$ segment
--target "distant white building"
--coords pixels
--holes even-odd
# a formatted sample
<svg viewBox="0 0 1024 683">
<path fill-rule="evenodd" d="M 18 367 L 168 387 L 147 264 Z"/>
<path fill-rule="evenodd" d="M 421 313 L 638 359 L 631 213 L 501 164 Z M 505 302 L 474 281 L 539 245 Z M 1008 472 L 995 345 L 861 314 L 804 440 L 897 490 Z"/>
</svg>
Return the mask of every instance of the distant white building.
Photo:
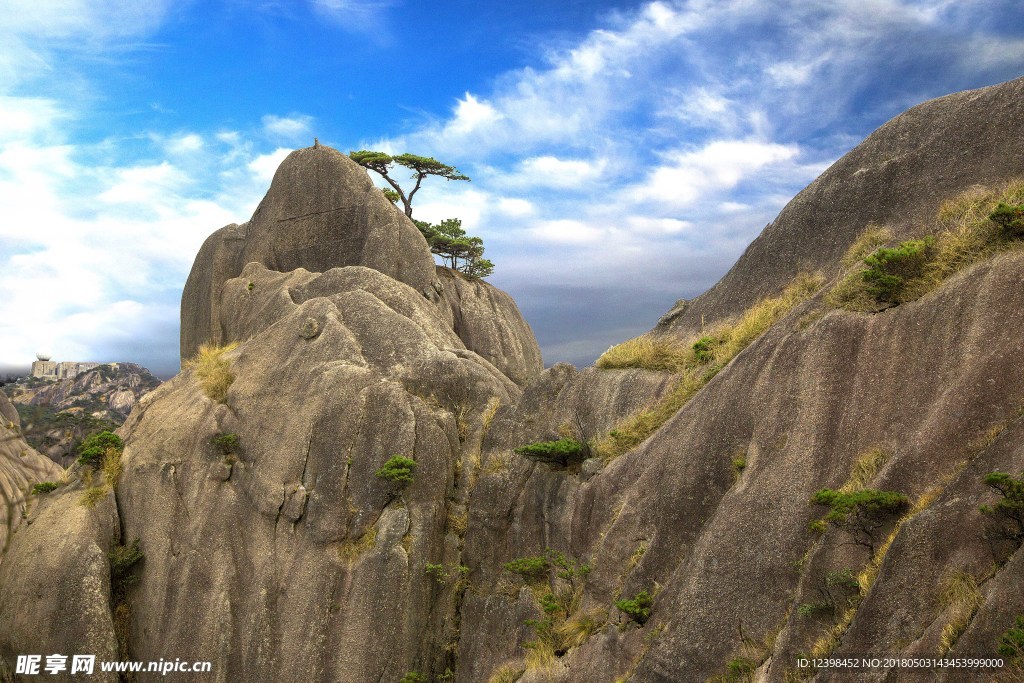
<svg viewBox="0 0 1024 683">
<path fill-rule="evenodd" d="M 92 362 L 57 362 L 51 361 L 49 355 L 37 354 L 37 360 L 32 363 L 31 377 L 57 380 L 70 378 L 99 366 L 102 363 Z"/>
</svg>

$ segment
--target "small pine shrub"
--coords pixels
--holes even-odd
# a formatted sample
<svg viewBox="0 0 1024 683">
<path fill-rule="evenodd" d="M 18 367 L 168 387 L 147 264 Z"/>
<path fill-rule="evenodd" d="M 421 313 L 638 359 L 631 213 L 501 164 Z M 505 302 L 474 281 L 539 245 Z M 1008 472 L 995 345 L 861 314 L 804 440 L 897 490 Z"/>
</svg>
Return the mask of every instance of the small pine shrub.
<svg viewBox="0 0 1024 683">
<path fill-rule="evenodd" d="M 926 267 L 933 255 L 935 242 L 934 236 L 918 240 L 909 240 L 901 243 L 895 248 L 880 248 L 863 260 L 867 268 L 861 272 L 861 277 L 867 285 L 867 291 L 880 303 L 896 305 L 901 302 L 901 297 L 909 281 L 923 276 Z"/>
<path fill-rule="evenodd" d="M 233 433 L 228 433 L 224 434 L 219 434 L 211 438 L 211 443 L 216 446 L 222 455 L 231 455 L 237 452 L 239 444 L 239 438 L 237 434 Z"/>
<path fill-rule="evenodd" d="M 617 608 L 628 616 L 634 621 L 642 625 L 649 619 L 652 605 L 653 605 L 653 599 L 648 592 L 645 590 L 640 592 L 632 599 L 620 600 L 615 603 L 616 608 Z"/>
<path fill-rule="evenodd" d="M 391 482 L 401 487 L 411 484 L 413 480 L 413 472 L 416 466 L 416 462 L 412 459 L 399 455 L 394 455 L 386 461 L 383 466 L 375 472 L 375 476 Z"/>
<path fill-rule="evenodd" d="M 32 486 L 31 493 L 34 495 L 42 495 L 56 490 L 59 486 L 59 484 L 55 482 L 41 482 Z"/>
<path fill-rule="evenodd" d="M 1009 629 L 1001 635 L 998 647 L 998 653 L 1008 658 L 1015 663 L 1024 660 L 1024 616 L 1017 616 L 1015 620 L 1015 626 Z"/>
<path fill-rule="evenodd" d="M 85 438 L 78 447 L 79 457 L 77 462 L 97 470 L 103 463 L 104 458 L 109 450 L 120 452 L 123 448 L 123 442 L 120 437 L 109 431 L 101 431 Z"/>
<path fill-rule="evenodd" d="M 826 489 L 819 490 L 812 498 L 811 503 L 828 506 L 830 510 L 821 521 L 832 524 L 846 531 L 852 536 L 855 543 L 865 546 L 874 554 L 875 546 L 875 532 L 885 524 L 890 517 L 904 508 L 909 504 L 909 498 L 898 492 L 863 489 L 852 491 Z"/>
<path fill-rule="evenodd" d="M 399 683 L 426 683 L 427 679 L 424 675 L 414 671 L 407 672 L 401 679 Z"/>
<path fill-rule="evenodd" d="M 553 441 L 537 442 L 514 449 L 516 454 L 549 464 L 565 467 L 572 463 L 579 462 L 586 458 L 588 450 L 586 444 L 571 438 L 563 438 Z"/>
<path fill-rule="evenodd" d="M 1013 206 L 1000 202 L 988 218 L 998 226 L 1000 237 L 1005 240 L 1015 240 L 1024 238 L 1024 205 L 1019 205 Z"/>
<path fill-rule="evenodd" d="M 532 579 L 537 579 L 542 577 L 548 571 L 550 564 L 546 556 L 533 556 L 515 559 L 503 565 L 505 570 Z"/>
<path fill-rule="evenodd" d="M 1000 565 L 1005 559 L 1024 543 L 1024 475 L 1018 478 L 1002 472 L 992 472 L 984 477 L 984 483 L 1002 496 L 994 505 L 983 505 L 979 507 L 980 512 L 989 519 L 986 534 L 993 554 Z"/>
</svg>

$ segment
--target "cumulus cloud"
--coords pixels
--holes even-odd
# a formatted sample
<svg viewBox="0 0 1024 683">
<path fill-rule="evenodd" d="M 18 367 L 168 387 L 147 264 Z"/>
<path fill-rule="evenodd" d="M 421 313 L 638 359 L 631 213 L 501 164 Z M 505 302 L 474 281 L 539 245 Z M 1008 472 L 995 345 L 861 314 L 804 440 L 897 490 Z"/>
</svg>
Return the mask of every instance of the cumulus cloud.
<svg viewBox="0 0 1024 683">
<path fill-rule="evenodd" d="M 266 115 L 262 117 L 263 128 L 268 135 L 278 138 L 293 140 L 309 136 L 313 120 L 311 116 L 299 114 L 291 114 L 287 116 Z"/>
</svg>

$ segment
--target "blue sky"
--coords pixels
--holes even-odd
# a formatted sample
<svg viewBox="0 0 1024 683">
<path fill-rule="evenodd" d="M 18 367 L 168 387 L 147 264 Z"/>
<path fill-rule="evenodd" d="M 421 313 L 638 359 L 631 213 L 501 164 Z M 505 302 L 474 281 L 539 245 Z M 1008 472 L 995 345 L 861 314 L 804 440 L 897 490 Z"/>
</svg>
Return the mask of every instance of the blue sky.
<svg viewBox="0 0 1024 683">
<path fill-rule="evenodd" d="M 1017 0 L 740 0 L 425 2 L 406 0 L 134 0 L 0 0 L 0 367 L 24 366 L 40 350 L 59 360 L 135 361 L 164 376 L 176 372 L 180 291 L 199 245 L 218 226 L 248 220 L 283 155 L 318 139 L 343 151 L 370 148 L 435 156 L 472 176 L 473 183 L 428 183 L 416 198 L 415 215 L 430 221 L 458 215 L 471 233 L 481 235 L 497 268 L 490 282 L 512 293 L 537 334 L 548 365 L 561 359 L 585 365 L 610 345 L 648 329 L 677 298 L 694 296 L 713 284 L 794 194 L 885 120 L 928 98 L 1024 76 L 1024 10 Z"/>
</svg>

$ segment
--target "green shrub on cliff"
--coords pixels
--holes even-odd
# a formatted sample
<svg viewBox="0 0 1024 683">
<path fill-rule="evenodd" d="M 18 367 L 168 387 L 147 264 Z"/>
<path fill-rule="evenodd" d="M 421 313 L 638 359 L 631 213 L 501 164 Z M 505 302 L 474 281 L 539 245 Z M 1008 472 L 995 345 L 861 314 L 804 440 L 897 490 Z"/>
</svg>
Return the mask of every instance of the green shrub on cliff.
<svg viewBox="0 0 1024 683">
<path fill-rule="evenodd" d="M 852 491 L 834 490 L 826 488 L 818 491 L 811 499 L 812 503 L 828 506 L 830 510 L 822 520 L 848 532 L 855 543 L 867 547 L 873 555 L 875 550 L 875 532 L 886 524 L 890 517 L 910 504 L 907 496 L 897 492 L 871 489 L 863 489 Z"/>
<path fill-rule="evenodd" d="M 86 437 L 80 444 L 78 450 L 79 454 L 78 463 L 96 469 L 100 467 L 109 450 L 120 452 L 123 448 L 123 442 L 120 437 L 109 431 L 102 431 Z"/>
<path fill-rule="evenodd" d="M 586 444 L 571 438 L 562 438 L 554 441 L 536 442 L 514 449 L 515 453 L 544 463 L 566 467 L 571 463 L 585 459 L 588 450 Z"/>
<path fill-rule="evenodd" d="M 646 590 L 642 590 L 632 599 L 627 599 L 616 601 L 615 606 L 637 623 L 643 625 L 647 621 L 650 616 L 651 608 L 653 604 L 653 598 Z"/>
<path fill-rule="evenodd" d="M 375 476 L 386 480 L 403 487 L 413 482 L 413 472 L 416 466 L 416 462 L 412 459 L 399 455 L 394 455 L 386 461 L 383 466 L 375 472 Z"/>
</svg>

